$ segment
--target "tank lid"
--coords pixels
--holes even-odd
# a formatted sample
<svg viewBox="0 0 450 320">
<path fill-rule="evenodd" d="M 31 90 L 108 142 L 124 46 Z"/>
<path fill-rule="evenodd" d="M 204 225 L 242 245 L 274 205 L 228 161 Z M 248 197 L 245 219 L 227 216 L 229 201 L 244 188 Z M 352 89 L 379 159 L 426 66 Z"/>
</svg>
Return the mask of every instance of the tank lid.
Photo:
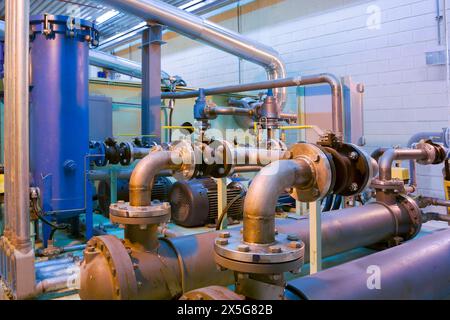
<svg viewBox="0 0 450 320">
<path fill-rule="evenodd" d="M 81 41 L 86 41 L 95 47 L 98 46 L 99 40 L 99 34 L 97 26 L 93 23 L 89 21 L 75 17 L 60 15 L 40 14 L 42 15 L 34 15 L 30 17 L 30 32 L 33 41 L 36 34 L 44 34 L 46 37 L 51 38 L 55 36 L 55 34 L 64 34 L 69 37 L 76 38 Z"/>
</svg>

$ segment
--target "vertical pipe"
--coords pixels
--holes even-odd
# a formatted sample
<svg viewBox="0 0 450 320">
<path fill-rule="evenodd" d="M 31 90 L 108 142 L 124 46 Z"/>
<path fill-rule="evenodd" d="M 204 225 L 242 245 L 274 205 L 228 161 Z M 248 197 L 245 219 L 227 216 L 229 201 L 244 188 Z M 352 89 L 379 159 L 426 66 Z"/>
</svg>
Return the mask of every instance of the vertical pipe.
<svg viewBox="0 0 450 320">
<path fill-rule="evenodd" d="M 222 218 L 224 214 L 225 209 L 227 205 L 227 178 L 221 178 L 217 180 L 218 204 L 218 221 L 222 221 L 221 225 L 220 226 L 221 229 L 226 229 L 228 225 L 226 217 Z"/>
<path fill-rule="evenodd" d="M 27 251 L 31 248 L 30 233 L 29 202 L 29 84 L 29 0 L 6 0 L 6 29 L 5 84 L 5 196 L 7 223 L 7 229 L 17 249 Z"/>
<path fill-rule="evenodd" d="M 143 141 L 161 143 L 161 84 L 160 80 L 161 74 L 161 56 L 162 32 L 163 26 L 156 24 L 151 24 L 143 33 L 142 58 L 142 113 L 141 117 L 142 129 L 142 134 L 145 140 Z"/>
<path fill-rule="evenodd" d="M 321 205 L 319 201 L 310 203 L 310 257 L 310 273 L 314 274 L 322 270 L 322 245 L 321 212 Z"/>
</svg>

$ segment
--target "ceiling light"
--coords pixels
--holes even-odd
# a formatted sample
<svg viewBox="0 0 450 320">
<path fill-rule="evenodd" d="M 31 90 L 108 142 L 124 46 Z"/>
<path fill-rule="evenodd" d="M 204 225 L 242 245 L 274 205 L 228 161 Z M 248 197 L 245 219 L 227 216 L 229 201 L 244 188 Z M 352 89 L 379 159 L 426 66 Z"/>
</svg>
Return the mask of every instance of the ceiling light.
<svg viewBox="0 0 450 320">
<path fill-rule="evenodd" d="M 119 11 L 114 10 L 110 10 L 99 17 L 95 20 L 98 25 L 103 23 L 111 19 L 119 14 Z"/>
</svg>

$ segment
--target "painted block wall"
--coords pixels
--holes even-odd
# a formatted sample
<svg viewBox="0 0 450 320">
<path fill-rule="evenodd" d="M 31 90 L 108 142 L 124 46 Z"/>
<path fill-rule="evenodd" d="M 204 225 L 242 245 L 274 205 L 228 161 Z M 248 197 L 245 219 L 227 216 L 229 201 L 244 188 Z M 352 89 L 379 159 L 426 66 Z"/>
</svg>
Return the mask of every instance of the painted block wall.
<svg viewBox="0 0 450 320">
<path fill-rule="evenodd" d="M 445 66 L 426 66 L 425 52 L 445 49 L 445 38 L 441 37 L 442 45 L 438 44 L 435 0 L 390 0 L 368 1 L 342 0 L 257 0 L 241 7 L 239 17 L 237 8 L 213 18 L 215 22 L 272 46 L 281 53 L 290 76 L 329 72 L 341 76 L 350 75 L 356 81 L 364 83 L 366 88 L 365 103 L 365 124 L 368 152 L 378 147 L 404 146 L 414 133 L 422 131 L 438 131 L 450 125 L 449 91 Z M 265 80 L 265 72 L 259 67 L 182 37 L 171 35 L 168 43 L 163 47 L 163 69 L 169 73 L 183 76 L 190 86 L 204 87 Z M 418 180 L 423 194 L 443 197 L 441 166 L 427 167 L 418 167 Z M 131 47 L 126 51 L 120 52 L 122 56 L 139 61 L 140 53 Z M 290 90 L 290 103 L 287 109 L 296 110 L 295 90 Z M 444 35 L 444 23 L 440 24 Z"/>
</svg>

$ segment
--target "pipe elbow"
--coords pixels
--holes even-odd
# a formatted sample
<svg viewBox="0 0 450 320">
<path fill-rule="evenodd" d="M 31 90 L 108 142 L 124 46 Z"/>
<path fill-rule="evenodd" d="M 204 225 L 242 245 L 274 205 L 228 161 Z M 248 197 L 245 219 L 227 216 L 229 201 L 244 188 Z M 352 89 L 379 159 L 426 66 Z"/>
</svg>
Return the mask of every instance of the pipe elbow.
<svg viewBox="0 0 450 320">
<path fill-rule="evenodd" d="M 138 163 L 132 173 L 129 184 L 130 200 L 130 206 L 149 206 L 151 203 L 151 196 L 152 186 L 156 175 L 161 171 L 165 169 L 170 169 L 174 168 L 173 153 L 169 151 L 153 151 Z"/>
<path fill-rule="evenodd" d="M 246 196 L 244 204 L 244 241 L 249 243 L 268 244 L 275 242 L 275 214 L 277 202 L 279 197 L 285 190 L 294 186 L 300 186 L 308 184 L 313 177 L 313 173 L 308 163 L 304 160 L 300 159 L 294 160 L 283 160 L 277 161 L 262 169 L 261 171 L 252 182 Z"/>
</svg>

